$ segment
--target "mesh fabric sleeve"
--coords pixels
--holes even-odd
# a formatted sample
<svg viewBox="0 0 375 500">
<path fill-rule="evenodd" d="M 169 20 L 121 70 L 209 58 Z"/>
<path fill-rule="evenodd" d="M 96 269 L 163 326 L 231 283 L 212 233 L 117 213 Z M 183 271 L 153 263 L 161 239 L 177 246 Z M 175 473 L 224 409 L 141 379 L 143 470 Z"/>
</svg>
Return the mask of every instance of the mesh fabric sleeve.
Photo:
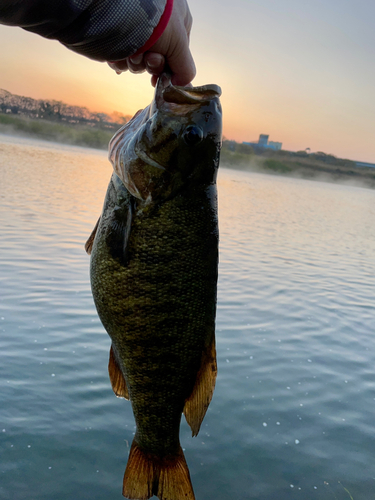
<svg viewBox="0 0 375 500">
<path fill-rule="evenodd" d="M 0 0 L 0 23 L 13 26 L 18 26 L 47 38 L 57 40 L 73 51 L 99 61 L 116 61 L 132 55 L 145 45 L 152 36 L 160 21 L 167 6 L 171 6 L 172 0 Z"/>
</svg>

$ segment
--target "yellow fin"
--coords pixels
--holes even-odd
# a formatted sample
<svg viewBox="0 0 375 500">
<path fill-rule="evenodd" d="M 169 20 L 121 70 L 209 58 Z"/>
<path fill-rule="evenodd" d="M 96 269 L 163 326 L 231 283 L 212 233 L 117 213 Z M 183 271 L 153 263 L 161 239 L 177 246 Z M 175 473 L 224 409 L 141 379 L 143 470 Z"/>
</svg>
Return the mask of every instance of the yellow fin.
<svg viewBox="0 0 375 500">
<path fill-rule="evenodd" d="M 176 457 L 160 458 L 144 452 L 139 447 L 135 440 L 133 440 L 125 473 L 123 483 L 123 496 L 131 500 L 146 500 L 155 495 L 161 500 L 195 500 L 188 467 L 183 453 L 181 447 Z"/>
<path fill-rule="evenodd" d="M 93 230 L 86 243 L 85 242 L 85 247 L 84 247 L 88 255 L 92 254 L 91 253 L 95 237 L 99 224 L 100 220 L 100 216 Z"/>
<path fill-rule="evenodd" d="M 212 398 L 215 386 L 217 373 L 216 352 L 215 343 L 215 339 L 214 335 L 211 344 L 202 354 L 201 366 L 196 379 L 195 385 L 191 394 L 187 400 L 186 400 L 183 412 L 188 423 L 192 431 L 192 436 L 196 436 L 198 434 L 200 427 Z"/>
<path fill-rule="evenodd" d="M 111 346 L 110 351 L 109 362 L 108 367 L 109 375 L 113 391 L 114 391 L 115 395 L 119 397 L 123 397 L 129 401 L 129 394 L 125 379 L 116 359 L 116 356 L 114 352 L 113 346 Z"/>
</svg>

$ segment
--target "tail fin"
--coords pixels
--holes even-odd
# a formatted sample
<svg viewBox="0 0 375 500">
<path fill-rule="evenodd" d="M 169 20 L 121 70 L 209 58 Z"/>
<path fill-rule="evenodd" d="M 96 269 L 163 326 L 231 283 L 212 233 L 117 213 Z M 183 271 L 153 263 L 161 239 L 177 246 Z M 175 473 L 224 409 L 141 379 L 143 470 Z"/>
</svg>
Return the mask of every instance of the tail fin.
<svg viewBox="0 0 375 500">
<path fill-rule="evenodd" d="M 134 439 L 132 444 L 123 482 L 123 496 L 131 500 L 146 500 L 155 495 L 161 500 L 195 500 L 194 494 L 187 464 L 181 447 L 179 453 L 176 457 L 162 459 L 143 452 Z"/>
</svg>

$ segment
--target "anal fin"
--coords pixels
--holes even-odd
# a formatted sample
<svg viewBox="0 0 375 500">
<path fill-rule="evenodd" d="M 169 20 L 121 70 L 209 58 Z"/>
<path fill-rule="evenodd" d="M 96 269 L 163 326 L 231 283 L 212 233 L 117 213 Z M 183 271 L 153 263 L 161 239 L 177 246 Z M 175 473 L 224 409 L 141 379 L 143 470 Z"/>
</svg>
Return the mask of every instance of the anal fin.
<svg viewBox="0 0 375 500">
<path fill-rule="evenodd" d="M 212 398 L 215 386 L 217 373 L 216 351 L 215 344 L 215 338 L 214 335 L 210 344 L 202 354 L 201 366 L 196 379 L 195 385 L 191 394 L 187 400 L 186 400 L 183 412 L 188 423 L 192 431 L 192 436 L 196 436 L 198 434 L 200 427 Z"/>
<path fill-rule="evenodd" d="M 100 219 L 101 218 L 100 216 L 91 234 L 85 244 L 85 247 L 84 247 L 88 255 L 90 255 L 91 254 L 94 241 L 97 230 L 99 225 Z"/>
<path fill-rule="evenodd" d="M 142 451 L 134 438 L 131 448 L 123 482 L 123 496 L 132 500 L 146 500 L 155 495 L 161 500 L 195 500 L 188 467 L 181 446 L 177 455 L 169 457 L 161 458 Z"/>
<path fill-rule="evenodd" d="M 125 379 L 117 361 L 113 346 L 111 344 L 110 352 L 108 368 L 109 375 L 113 391 L 117 397 L 122 397 L 129 400 L 129 394 Z"/>
</svg>

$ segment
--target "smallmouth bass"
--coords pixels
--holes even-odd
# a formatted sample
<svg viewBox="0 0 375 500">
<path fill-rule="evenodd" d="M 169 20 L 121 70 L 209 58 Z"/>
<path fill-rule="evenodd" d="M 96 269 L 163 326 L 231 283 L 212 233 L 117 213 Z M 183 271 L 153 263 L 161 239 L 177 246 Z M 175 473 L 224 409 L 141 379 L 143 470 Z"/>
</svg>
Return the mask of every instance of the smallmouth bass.
<svg viewBox="0 0 375 500">
<path fill-rule="evenodd" d="M 138 113 L 114 135 L 110 143 L 109 155 L 114 171 L 107 191 L 102 214 L 84 248 L 91 254 L 90 269 L 92 292 L 99 316 L 112 341 L 109 362 L 109 374 L 113 390 L 117 396 L 130 399 L 136 423 L 136 430 L 123 480 L 123 495 L 130 499 L 146 500 L 155 494 L 161 500 L 194 500 L 194 495 L 188 468 L 179 441 L 180 420 L 183 412 L 194 436 L 197 435 L 213 394 L 217 372 L 215 342 L 215 324 L 218 257 L 218 234 L 216 181 L 221 143 L 221 108 L 219 98 L 221 91 L 218 86 L 186 87 L 173 86 L 167 73 L 159 78 L 152 104 Z"/>
</svg>

